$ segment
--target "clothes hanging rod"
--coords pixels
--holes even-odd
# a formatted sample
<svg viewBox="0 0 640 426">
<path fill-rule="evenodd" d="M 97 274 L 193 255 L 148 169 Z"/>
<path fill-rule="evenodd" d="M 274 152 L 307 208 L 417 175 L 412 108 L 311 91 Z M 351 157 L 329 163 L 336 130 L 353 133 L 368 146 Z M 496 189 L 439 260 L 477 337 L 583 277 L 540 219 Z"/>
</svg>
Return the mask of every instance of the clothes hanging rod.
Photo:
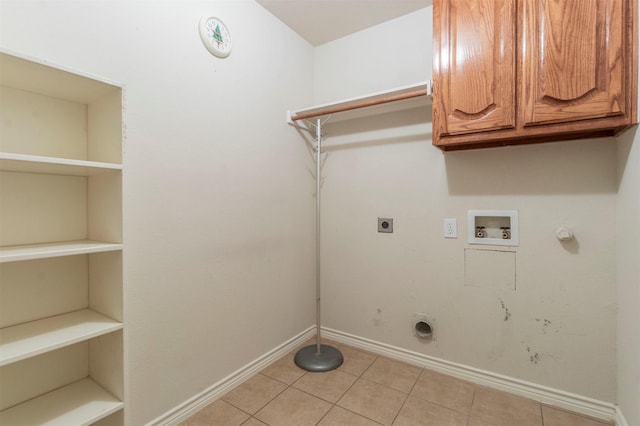
<svg viewBox="0 0 640 426">
<path fill-rule="evenodd" d="M 312 118 L 342 112 L 393 102 L 427 95 L 426 89 L 423 89 L 401 94 L 389 96 L 381 98 L 357 102 L 350 104 L 341 106 L 329 107 L 315 111 L 306 113 L 293 114 L 290 120 L 295 121 Z"/>
<path fill-rule="evenodd" d="M 338 102 L 321 106 L 295 111 L 287 111 L 287 121 L 290 123 L 300 120 L 308 119 L 358 109 L 399 101 L 418 97 L 431 95 L 431 87 L 430 82 L 425 82 L 417 85 L 409 86 L 375 94 Z"/>
</svg>

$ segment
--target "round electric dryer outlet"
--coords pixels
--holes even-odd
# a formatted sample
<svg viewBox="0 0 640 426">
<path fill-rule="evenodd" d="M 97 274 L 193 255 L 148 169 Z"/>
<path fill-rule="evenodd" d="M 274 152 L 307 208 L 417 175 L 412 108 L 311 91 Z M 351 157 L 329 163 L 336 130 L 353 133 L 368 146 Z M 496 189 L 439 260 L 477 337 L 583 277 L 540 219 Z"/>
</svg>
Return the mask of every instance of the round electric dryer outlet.
<svg viewBox="0 0 640 426">
<path fill-rule="evenodd" d="M 378 218 L 378 232 L 383 233 L 393 233 L 393 219 L 391 218 Z"/>
</svg>

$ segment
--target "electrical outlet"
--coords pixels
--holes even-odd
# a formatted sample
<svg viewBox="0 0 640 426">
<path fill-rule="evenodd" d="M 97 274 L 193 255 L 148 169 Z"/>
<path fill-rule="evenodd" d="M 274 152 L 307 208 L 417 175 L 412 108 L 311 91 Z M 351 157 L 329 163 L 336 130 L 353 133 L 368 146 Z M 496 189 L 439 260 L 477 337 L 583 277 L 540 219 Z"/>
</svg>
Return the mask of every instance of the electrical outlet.
<svg viewBox="0 0 640 426">
<path fill-rule="evenodd" d="M 457 220 L 455 219 L 444 219 L 444 237 L 447 238 L 457 238 Z"/>
<path fill-rule="evenodd" d="M 393 219 L 391 218 L 378 218 L 378 232 L 383 233 L 393 233 Z"/>
</svg>

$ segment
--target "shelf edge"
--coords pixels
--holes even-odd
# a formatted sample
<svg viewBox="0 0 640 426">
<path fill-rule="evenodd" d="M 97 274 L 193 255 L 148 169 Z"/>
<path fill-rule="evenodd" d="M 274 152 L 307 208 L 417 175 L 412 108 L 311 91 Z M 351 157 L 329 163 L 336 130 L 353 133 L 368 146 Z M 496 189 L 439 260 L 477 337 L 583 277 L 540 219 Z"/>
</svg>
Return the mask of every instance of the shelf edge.
<svg viewBox="0 0 640 426">
<path fill-rule="evenodd" d="M 95 241 L 84 240 L 82 241 L 75 241 L 60 243 L 52 243 L 14 246 L 0 247 L 0 263 L 47 258 L 76 255 L 122 250 L 124 244 L 120 243 L 99 242 Z"/>
<path fill-rule="evenodd" d="M 124 403 L 103 388 L 91 378 L 88 377 L 72 383 L 65 386 L 4 410 L 0 412 L 0 423 L 5 424 L 41 424 L 66 426 L 70 424 L 89 425 L 110 415 L 124 408 Z M 75 404 L 65 404 L 65 416 L 53 417 L 53 414 L 47 417 L 46 408 L 59 410 L 60 404 L 74 398 Z M 88 404 L 99 405 L 92 409 L 86 408 Z M 81 416 L 77 415 L 80 410 L 85 411 Z M 94 414 L 88 413 L 92 410 Z"/>
<path fill-rule="evenodd" d="M 103 335 L 123 329 L 123 323 L 87 308 L 82 310 L 33 321 L 0 329 L 2 338 L 11 340 L 3 344 L 0 340 L 0 346 L 6 354 L 8 349 L 15 352 L 9 356 L 0 358 L 0 366 L 4 366 L 30 358 Z M 84 326 L 98 322 L 99 320 L 101 325 L 95 326 L 90 330 L 85 330 L 70 332 L 71 329 Z M 33 339 L 37 337 L 42 341 L 35 343 L 24 344 L 29 338 Z M 11 344 L 27 346 L 19 351 L 14 348 L 7 347 Z M 54 338 L 55 333 L 59 335 Z M 18 338 L 22 334 L 22 339 Z"/>
<path fill-rule="evenodd" d="M 366 104 L 361 107 L 366 107 L 375 105 L 377 100 L 383 100 L 386 98 L 393 98 L 398 97 L 402 100 L 402 95 L 418 91 L 424 90 L 424 95 L 431 96 L 431 87 L 430 80 L 418 83 L 361 96 L 341 100 L 300 109 L 287 111 L 287 122 L 291 124 L 300 119 L 295 117 L 310 115 L 319 117 L 328 114 L 323 111 L 338 109 L 344 109 L 346 110 L 360 108 L 359 104 Z"/>
<path fill-rule="evenodd" d="M 123 168 L 122 164 L 73 159 L 69 159 L 58 157 L 39 156 L 35 155 L 21 154 L 6 152 L 0 152 L 0 163 L 2 160 L 27 164 L 33 164 L 33 165 L 69 167 L 87 168 L 106 171 L 121 171 Z M 17 168 L 15 170 L 3 167 L 2 170 L 11 171 L 21 171 Z"/>
</svg>

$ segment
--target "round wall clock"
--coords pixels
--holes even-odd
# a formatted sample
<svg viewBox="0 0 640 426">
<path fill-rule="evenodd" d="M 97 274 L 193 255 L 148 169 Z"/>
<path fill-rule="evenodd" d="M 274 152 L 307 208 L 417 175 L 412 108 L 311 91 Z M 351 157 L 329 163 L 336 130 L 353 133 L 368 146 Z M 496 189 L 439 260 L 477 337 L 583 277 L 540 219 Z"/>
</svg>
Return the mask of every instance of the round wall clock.
<svg viewBox="0 0 640 426">
<path fill-rule="evenodd" d="M 214 55 L 221 58 L 225 58 L 231 53 L 232 43 L 230 32 L 224 23 L 218 17 L 205 16 L 201 18 L 199 25 L 199 30 L 201 39 L 206 48 Z"/>
</svg>

